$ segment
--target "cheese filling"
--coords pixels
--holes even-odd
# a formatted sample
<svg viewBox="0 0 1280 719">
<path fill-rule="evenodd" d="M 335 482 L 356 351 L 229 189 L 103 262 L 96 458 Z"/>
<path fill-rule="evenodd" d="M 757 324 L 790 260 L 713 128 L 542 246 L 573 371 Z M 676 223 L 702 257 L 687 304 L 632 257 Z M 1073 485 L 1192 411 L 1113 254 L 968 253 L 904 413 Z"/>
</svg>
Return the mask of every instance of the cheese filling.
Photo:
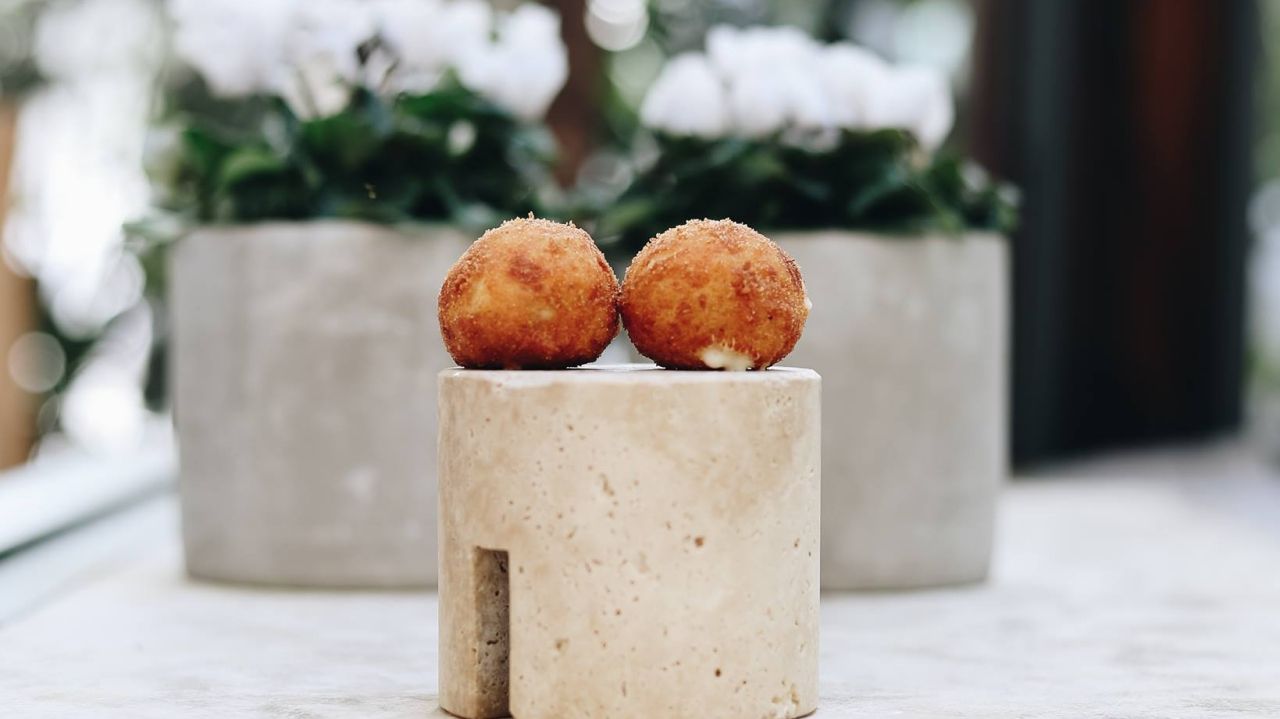
<svg viewBox="0 0 1280 719">
<path fill-rule="evenodd" d="M 717 345 L 713 345 L 705 348 L 699 353 L 699 357 L 708 368 L 717 369 L 723 369 L 731 371 L 743 371 L 750 370 L 754 364 L 753 359 L 745 354 Z"/>
</svg>

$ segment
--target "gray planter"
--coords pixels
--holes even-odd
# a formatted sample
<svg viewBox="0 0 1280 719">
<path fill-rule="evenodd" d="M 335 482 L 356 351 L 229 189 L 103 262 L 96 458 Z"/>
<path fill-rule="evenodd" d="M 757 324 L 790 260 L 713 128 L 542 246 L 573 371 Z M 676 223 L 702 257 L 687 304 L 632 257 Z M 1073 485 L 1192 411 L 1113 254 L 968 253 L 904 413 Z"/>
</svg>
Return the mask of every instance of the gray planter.
<svg viewBox="0 0 1280 719">
<path fill-rule="evenodd" d="M 436 374 L 452 364 L 440 340 L 436 316 L 437 294 L 446 272 L 471 239 L 442 226 L 403 230 L 352 222 L 322 221 L 202 229 L 178 243 L 171 264 L 174 402 L 180 453 L 183 532 L 188 572 L 200 578 L 264 584 L 337 587 L 413 587 L 434 585 L 437 576 L 436 485 Z"/>
<path fill-rule="evenodd" d="M 802 340 L 784 365 L 815 368 L 823 377 L 822 582 L 831 589 L 899 589 L 975 582 L 987 577 L 998 488 L 1006 475 L 1006 313 L 1006 244 L 999 236 L 973 234 L 962 237 L 894 237 L 842 232 L 771 234 L 800 264 L 814 306 Z"/>
</svg>

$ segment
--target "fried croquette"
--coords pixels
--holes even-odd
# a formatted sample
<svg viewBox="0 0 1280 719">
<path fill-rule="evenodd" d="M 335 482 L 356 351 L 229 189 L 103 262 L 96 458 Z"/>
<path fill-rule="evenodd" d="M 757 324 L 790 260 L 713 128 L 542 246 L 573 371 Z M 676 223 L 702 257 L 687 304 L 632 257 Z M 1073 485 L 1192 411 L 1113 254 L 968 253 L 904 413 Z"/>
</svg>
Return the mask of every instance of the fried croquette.
<svg viewBox="0 0 1280 719">
<path fill-rule="evenodd" d="M 810 308 L 801 274 L 794 260 L 773 242 L 746 225 L 726 220 L 693 220 L 655 236 L 634 258 L 624 277 L 620 307 L 624 326 L 640 353 L 669 369 L 764 369 L 784 359 L 800 338 Z"/>
<path fill-rule="evenodd" d="M 482 235 L 450 269 L 440 292 L 438 310 L 440 329 L 449 354 L 462 368 L 555 369 L 580 365 L 597 359 L 620 329 L 617 311 L 618 280 L 589 234 L 571 225 L 531 217 L 510 220 Z"/>
</svg>

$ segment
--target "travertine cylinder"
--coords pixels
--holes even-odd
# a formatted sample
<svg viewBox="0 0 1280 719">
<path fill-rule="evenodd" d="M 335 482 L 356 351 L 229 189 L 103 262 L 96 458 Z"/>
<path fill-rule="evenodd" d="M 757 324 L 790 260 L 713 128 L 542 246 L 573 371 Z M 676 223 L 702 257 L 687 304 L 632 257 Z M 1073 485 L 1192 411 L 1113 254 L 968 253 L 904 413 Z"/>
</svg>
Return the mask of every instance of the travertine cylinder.
<svg viewBox="0 0 1280 719">
<path fill-rule="evenodd" d="M 804 335 L 787 361 L 815 368 L 825 376 L 823 547 L 823 584 L 830 589 L 903 589 L 973 582 L 985 578 L 991 560 L 998 490 L 1006 475 L 1007 292 L 1006 241 L 992 234 L 911 237 L 832 231 L 775 234 L 774 238 L 800 265 L 813 306 Z"/>
<path fill-rule="evenodd" d="M 189 573 L 200 578 L 277 585 L 368 588 L 433 586 L 436 580 L 435 393 L 437 372 L 454 364 L 443 348 L 436 319 L 436 294 L 448 269 L 469 244 L 469 239 L 448 227 L 392 228 L 356 222 L 318 221 L 203 228 L 176 244 L 171 264 L 172 372 L 176 424 L 180 447 L 180 484 L 186 564 Z"/>
<path fill-rule="evenodd" d="M 818 672 L 820 379 L 811 370 L 779 369 L 747 373 L 673 372 L 646 366 L 618 366 L 555 372 L 447 370 L 440 375 L 440 687 L 442 708 L 468 718 L 556 719 L 573 716 L 645 719 L 688 716 L 729 719 L 798 717 L 816 710 Z"/>
</svg>

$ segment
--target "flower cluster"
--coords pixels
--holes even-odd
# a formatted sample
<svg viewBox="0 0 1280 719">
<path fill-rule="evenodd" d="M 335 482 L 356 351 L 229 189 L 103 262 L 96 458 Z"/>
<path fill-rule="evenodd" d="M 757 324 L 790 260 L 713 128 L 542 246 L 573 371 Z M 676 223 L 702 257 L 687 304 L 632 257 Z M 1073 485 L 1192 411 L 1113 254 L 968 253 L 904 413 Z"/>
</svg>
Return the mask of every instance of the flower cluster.
<svg viewBox="0 0 1280 719">
<path fill-rule="evenodd" d="M 429 93 L 450 73 L 466 87 L 524 120 L 540 118 L 568 78 L 567 52 L 559 36 L 559 16 L 541 5 L 525 4 L 508 13 L 495 13 L 484 0 L 185 0 L 170 0 L 168 7 L 175 26 L 175 53 L 198 72 L 216 97 L 231 98 L 261 95 L 282 97 L 298 117 L 323 117 L 343 111 L 355 90 L 361 88 L 385 95 Z"/>
<path fill-rule="evenodd" d="M 660 72 L 640 107 L 640 120 L 653 134 L 643 136 L 634 156 L 634 171 L 623 189 L 600 200 L 596 237 L 623 253 L 637 248 L 657 232 L 690 217 L 728 217 L 771 231 L 833 228 L 909 234 L 979 230 L 1010 232 L 1017 220 L 1017 193 L 951 152 L 939 149 L 952 127 L 955 113 L 949 86 L 942 73 L 919 67 L 896 67 L 848 42 L 824 45 L 792 27 L 719 28 L 709 31 L 705 52 L 676 55 Z"/>
<path fill-rule="evenodd" d="M 641 120 L 649 128 L 675 135 L 710 139 L 728 137 L 760 138 L 791 130 L 804 131 L 842 130 L 869 131 L 891 128 L 909 131 L 927 151 L 936 149 L 950 132 L 954 119 L 953 99 L 945 76 L 933 69 L 892 65 L 871 53 L 846 41 L 823 46 L 795 27 L 740 27 L 718 26 L 708 33 L 705 53 L 684 53 L 668 61 L 641 106 Z"/>
</svg>

